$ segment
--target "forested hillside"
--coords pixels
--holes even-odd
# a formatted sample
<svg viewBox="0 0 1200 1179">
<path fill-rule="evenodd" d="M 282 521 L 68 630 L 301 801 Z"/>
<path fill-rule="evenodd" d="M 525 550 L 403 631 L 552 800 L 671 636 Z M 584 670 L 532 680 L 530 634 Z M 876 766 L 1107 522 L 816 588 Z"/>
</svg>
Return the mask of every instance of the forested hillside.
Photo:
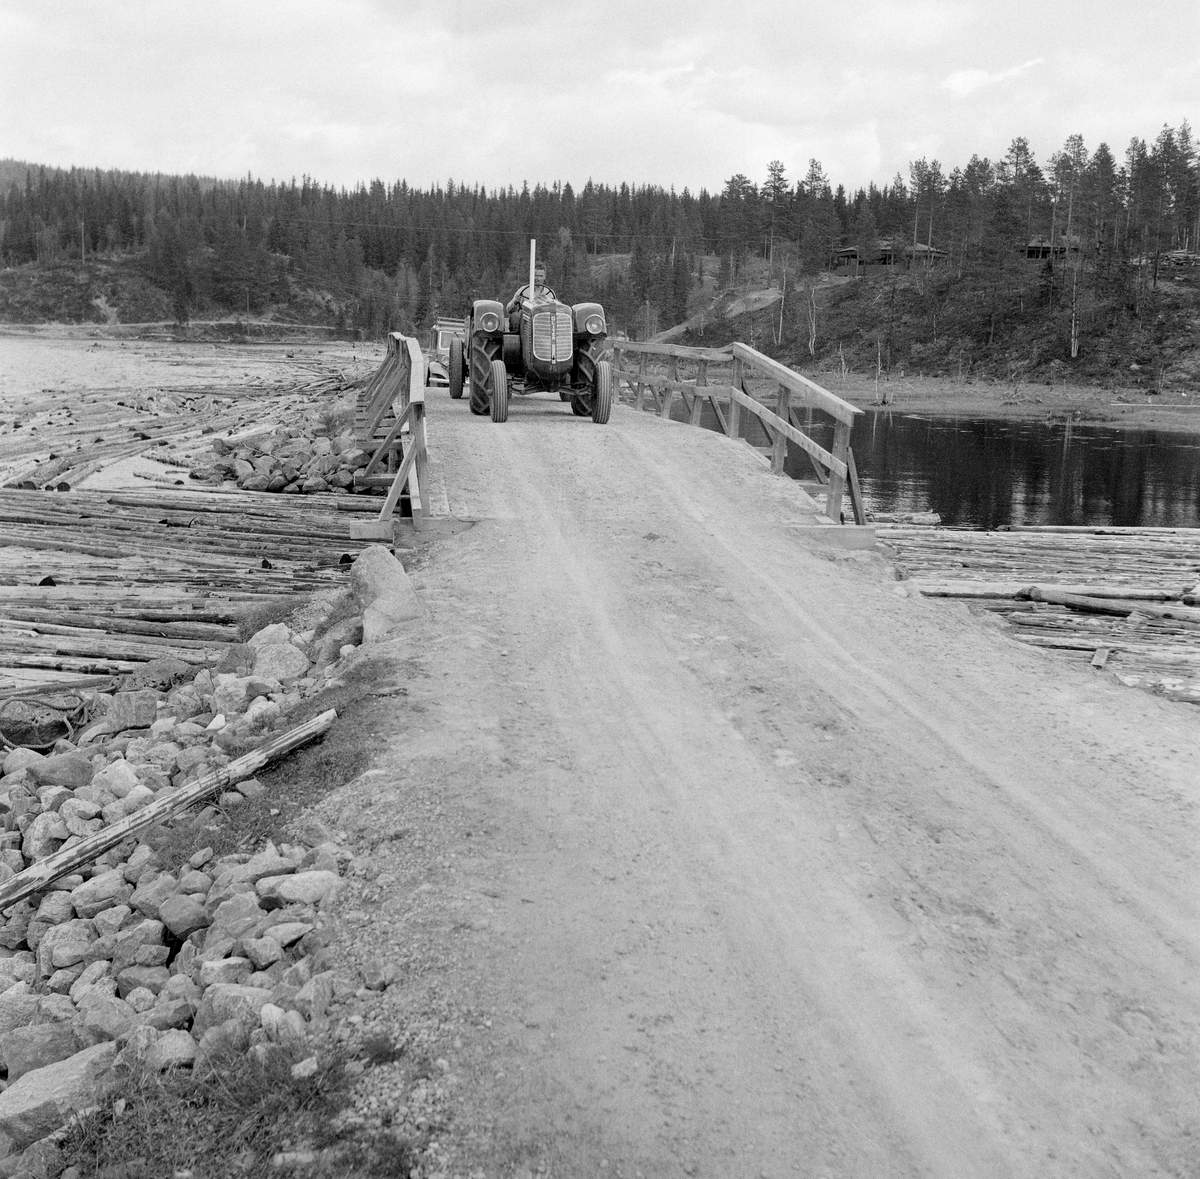
<svg viewBox="0 0 1200 1179">
<path fill-rule="evenodd" d="M 529 236 L 535 236 L 561 298 L 603 300 L 614 327 L 635 336 L 680 322 L 701 302 L 700 280 L 720 293 L 755 283 L 784 291 L 783 315 L 760 328 L 760 342 L 798 362 L 841 359 L 937 371 L 1003 370 L 1062 362 L 1084 368 L 1124 363 L 1131 348 L 1151 370 L 1186 367 L 1186 333 L 1194 330 L 1200 208 L 1200 164 L 1187 122 L 1128 145 L 1119 160 L 1105 143 L 1090 152 L 1076 135 L 1041 165 L 1021 138 L 997 162 L 977 157 L 948 171 L 939 161 L 914 160 L 907 176 L 849 193 L 813 160 L 798 181 L 774 160 L 760 184 L 739 173 L 717 193 L 647 187 L 555 184 L 491 191 L 454 182 L 428 190 L 374 181 L 348 192 L 304 179 L 285 183 L 41 168 L 0 160 L 0 319 L 46 318 L 55 295 L 32 299 L 28 291 L 49 274 L 69 276 L 75 291 L 57 318 L 105 318 L 136 319 L 155 304 L 149 288 L 161 293 L 174 317 L 232 314 L 330 322 L 374 337 L 392 328 L 419 329 L 437 314 L 459 314 L 470 297 L 507 292 L 521 280 Z M 89 300 L 86 293 L 106 275 L 112 295 Z M 738 334 L 740 325 L 709 323 L 709 335 Z M 818 282 L 827 273 L 856 276 L 853 283 Z"/>
</svg>

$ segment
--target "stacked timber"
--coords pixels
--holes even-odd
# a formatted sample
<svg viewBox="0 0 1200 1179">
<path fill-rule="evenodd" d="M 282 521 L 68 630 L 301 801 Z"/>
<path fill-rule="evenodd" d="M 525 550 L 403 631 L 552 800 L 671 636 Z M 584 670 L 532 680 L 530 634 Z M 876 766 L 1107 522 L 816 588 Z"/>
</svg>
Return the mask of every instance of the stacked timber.
<svg viewBox="0 0 1200 1179">
<path fill-rule="evenodd" d="M 47 493 L 0 488 L 0 684 L 23 685 L 64 676 L 104 676 L 131 671 L 138 665 L 164 656 L 197 666 L 213 662 L 237 638 L 236 621 L 253 604 L 292 593 L 341 586 L 350 563 L 365 543 L 350 537 L 350 517 L 331 496 L 308 496 L 302 501 L 268 495 L 162 489 Z"/>
<path fill-rule="evenodd" d="M 1200 703 L 1200 529 L 1043 526 L 1018 527 L 992 532 L 932 528 L 879 526 L 876 536 L 895 551 L 897 572 L 924 596 L 965 599 L 1006 619 L 1020 642 L 1062 653 L 1113 673 L 1121 682 L 1189 702 Z"/>
</svg>

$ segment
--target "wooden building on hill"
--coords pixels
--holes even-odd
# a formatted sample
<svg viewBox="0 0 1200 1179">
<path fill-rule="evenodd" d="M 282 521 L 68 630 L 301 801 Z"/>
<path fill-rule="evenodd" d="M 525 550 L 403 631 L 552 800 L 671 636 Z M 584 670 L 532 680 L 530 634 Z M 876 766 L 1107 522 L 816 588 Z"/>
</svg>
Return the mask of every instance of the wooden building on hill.
<svg viewBox="0 0 1200 1179">
<path fill-rule="evenodd" d="M 899 265 L 902 269 L 927 268 L 940 265 L 947 261 L 948 256 L 946 252 L 922 243 L 908 243 L 900 239 L 880 239 L 872 256 L 864 258 L 857 244 L 834 250 L 832 257 L 832 265 L 835 272 L 857 274 L 880 268 L 889 268 Z"/>
</svg>

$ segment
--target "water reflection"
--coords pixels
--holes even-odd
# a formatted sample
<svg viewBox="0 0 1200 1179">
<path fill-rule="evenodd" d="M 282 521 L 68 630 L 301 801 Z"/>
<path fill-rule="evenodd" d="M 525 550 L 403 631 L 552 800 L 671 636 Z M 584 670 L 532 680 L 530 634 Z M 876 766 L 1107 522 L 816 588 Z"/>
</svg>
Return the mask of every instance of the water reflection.
<svg viewBox="0 0 1200 1179">
<path fill-rule="evenodd" d="M 1147 430 L 1118 430 L 1102 426 L 923 417 L 876 411 L 856 424 L 852 442 L 866 501 L 877 511 L 932 510 L 946 523 L 991 528 L 1008 523 L 1191 526 L 1200 525 L 1200 436 Z"/>
<path fill-rule="evenodd" d="M 868 510 L 881 512 L 936 511 L 945 524 L 991 528 L 1009 523 L 1142 526 L 1200 526 L 1200 434 L 1131 430 L 1073 423 L 1044 423 L 907 415 L 888 410 L 867 411 L 855 424 L 852 445 Z M 807 432 L 826 449 L 832 445 L 832 421 L 819 414 L 800 413 Z M 814 478 L 810 460 L 800 449 L 789 445 L 786 473 L 804 480 Z M 757 419 L 743 413 L 743 434 L 755 445 L 769 442 Z M 701 424 L 711 429 L 721 428 L 706 402 Z M 675 399 L 672 418 L 687 420 L 683 399 Z"/>
</svg>

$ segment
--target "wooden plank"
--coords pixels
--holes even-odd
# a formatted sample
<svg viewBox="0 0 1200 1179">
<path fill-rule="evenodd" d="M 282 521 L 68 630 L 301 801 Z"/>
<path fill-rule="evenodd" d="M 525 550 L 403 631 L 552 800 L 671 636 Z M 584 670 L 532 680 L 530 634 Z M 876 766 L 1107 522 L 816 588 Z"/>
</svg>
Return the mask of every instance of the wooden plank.
<svg viewBox="0 0 1200 1179">
<path fill-rule="evenodd" d="M 841 521 L 841 504 L 848 467 L 847 461 L 851 428 L 850 423 L 843 420 L 837 420 L 835 427 L 832 458 L 837 461 L 826 464 L 831 472 L 827 488 L 826 515 L 836 523 Z"/>
<path fill-rule="evenodd" d="M 715 349 L 699 348 L 661 343 L 626 341 L 622 341 L 621 346 L 622 350 L 643 356 L 649 355 L 670 357 L 682 359 L 703 360 L 718 363 L 729 363 L 731 359 L 731 348 Z"/>
<path fill-rule="evenodd" d="M 414 468 L 417 455 L 417 448 L 410 445 L 402 463 L 393 480 L 391 487 L 379 515 L 379 520 L 387 520 L 394 512 L 402 490 L 407 482 L 410 473 Z"/>
<path fill-rule="evenodd" d="M 410 421 L 413 407 L 410 403 L 396 419 L 387 435 L 375 450 L 366 467 L 361 470 L 366 477 L 372 474 L 387 451 L 392 448 L 401 432 L 402 428 Z"/>
<path fill-rule="evenodd" d="M 851 424 L 863 411 L 831 393 L 816 383 L 776 361 L 741 343 L 735 343 L 732 347 L 734 356 L 775 381 L 803 394 L 818 407 L 840 422 Z"/>
<path fill-rule="evenodd" d="M 222 768 L 205 775 L 166 798 L 161 798 L 122 820 L 71 846 L 41 859 L 0 885 L 0 910 L 6 910 L 20 901 L 44 889 L 56 880 L 91 862 L 135 833 L 164 820 L 227 786 L 250 777 L 263 767 L 327 732 L 337 718 L 336 711 L 331 709 L 290 730 Z"/>
<path fill-rule="evenodd" d="M 738 389 L 730 389 L 734 405 L 744 407 L 773 429 L 783 432 L 795 444 L 822 462 L 832 471 L 838 474 L 844 479 L 848 470 L 844 459 L 839 459 L 821 447 L 806 435 L 778 417 L 760 402 Z"/>
<path fill-rule="evenodd" d="M 1091 666 L 1100 669 L 1104 668 L 1111 654 L 1111 648 L 1106 647 L 1096 648 L 1091 661 Z"/>
<path fill-rule="evenodd" d="M 867 520 L 852 448 L 848 448 L 847 455 L 848 477 L 848 484 L 854 520 L 857 525 L 867 525 Z"/>
<path fill-rule="evenodd" d="M 729 433 L 732 438 L 741 438 L 741 427 L 740 404 L 736 396 L 732 396 L 730 406 L 730 426 Z M 743 393 L 743 369 L 742 362 L 735 358 L 733 363 L 731 381 L 731 388 Z"/>
<path fill-rule="evenodd" d="M 784 474 L 787 451 L 787 438 L 782 430 L 776 430 L 772 437 L 772 472 L 780 475 Z M 788 403 L 791 391 L 785 386 L 781 385 L 776 413 L 783 423 L 788 422 Z"/>
</svg>

